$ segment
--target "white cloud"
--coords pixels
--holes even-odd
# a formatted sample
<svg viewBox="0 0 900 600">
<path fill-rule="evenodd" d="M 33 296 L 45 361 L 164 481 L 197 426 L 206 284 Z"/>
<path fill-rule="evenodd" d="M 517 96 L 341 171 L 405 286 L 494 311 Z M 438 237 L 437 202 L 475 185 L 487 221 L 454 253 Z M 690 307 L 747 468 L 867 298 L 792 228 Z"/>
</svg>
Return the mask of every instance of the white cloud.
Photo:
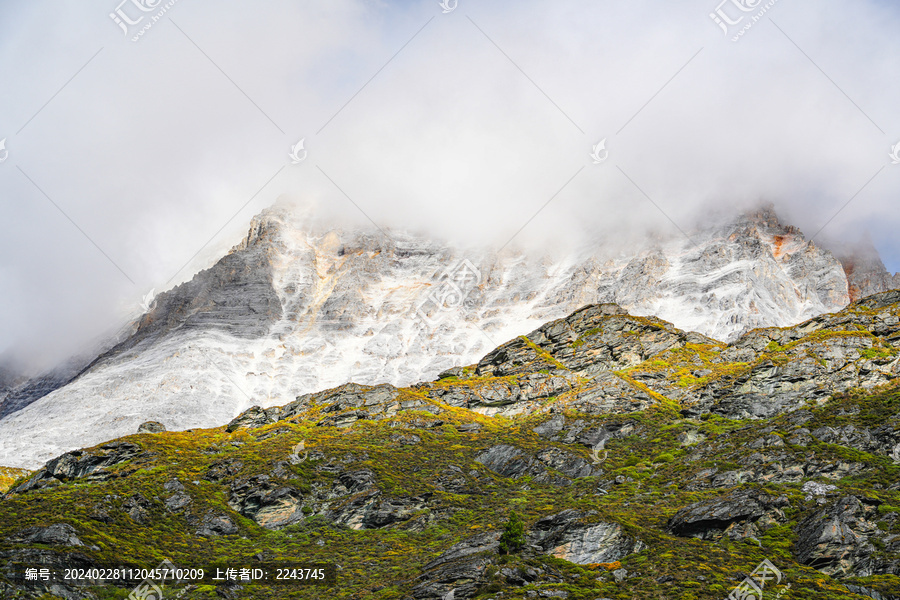
<svg viewBox="0 0 900 600">
<path fill-rule="evenodd" d="M 348 0 L 314 3 L 181 0 L 135 44 L 108 17 L 116 2 L 96 1 L 0 6 L 0 63 L 5 93 L 0 99 L 0 138 L 6 136 L 10 158 L 0 166 L 0 299 L 0 344 L 21 343 L 51 362 L 122 319 L 151 287 L 160 290 L 211 237 L 212 244 L 176 281 L 235 241 L 253 215 L 282 194 L 320 198 L 327 209 L 367 222 L 323 174 L 324 170 L 376 223 L 429 229 L 438 235 L 503 243 L 581 168 L 585 167 L 515 240 L 550 244 L 581 230 L 595 235 L 669 223 L 625 175 L 684 228 L 709 208 L 771 200 L 809 235 L 815 232 L 877 172 L 886 167 L 827 227 L 835 236 L 869 227 L 890 264 L 899 269 L 895 242 L 900 169 L 886 155 L 900 137 L 897 103 L 900 54 L 894 41 L 900 10 L 880 2 L 779 3 L 737 43 L 730 42 L 709 18 L 715 1 L 596 3 L 574 1 L 460 2 L 456 11 L 443 15 L 436 1 L 385 3 Z M 604 137 L 611 156 L 603 165 L 591 165 L 590 147 Z M 288 151 L 303 136 L 310 156 L 300 165 L 289 165 Z M 26 173 L 83 233 L 25 177 Z"/>
</svg>

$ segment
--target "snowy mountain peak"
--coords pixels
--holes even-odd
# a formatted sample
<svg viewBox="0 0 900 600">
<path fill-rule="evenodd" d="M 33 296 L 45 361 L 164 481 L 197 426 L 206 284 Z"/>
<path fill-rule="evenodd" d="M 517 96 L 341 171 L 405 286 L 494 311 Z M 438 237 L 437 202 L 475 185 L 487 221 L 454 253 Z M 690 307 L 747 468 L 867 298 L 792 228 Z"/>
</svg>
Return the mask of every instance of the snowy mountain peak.
<svg viewBox="0 0 900 600">
<path fill-rule="evenodd" d="M 171 430 L 219 425 L 252 405 L 273 406 L 291 401 L 295 396 L 347 383 L 404 385 L 432 378 L 451 366 L 474 363 L 490 349 L 590 303 L 616 303 L 634 315 L 655 315 L 684 329 L 727 341 L 752 328 L 790 325 L 819 314 L 840 309 L 849 302 L 847 275 L 841 263 L 828 251 L 808 241 L 797 229 L 780 223 L 772 207 L 690 232 L 690 238 L 657 236 L 627 254 L 601 239 L 564 258 L 487 248 L 464 249 L 409 232 L 336 226 L 317 220 L 311 208 L 294 209 L 280 203 L 254 218 L 244 239 L 216 263 L 187 282 L 157 296 L 151 310 L 138 320 L 134 334 L 101 356 L 74 380 L 39 399 L 20 399 L 15 411 L 0 420 L 0 464 L 32 466 L 63 451 L 134 432 L 142 421 L 158 420 Z"/>
</svg>

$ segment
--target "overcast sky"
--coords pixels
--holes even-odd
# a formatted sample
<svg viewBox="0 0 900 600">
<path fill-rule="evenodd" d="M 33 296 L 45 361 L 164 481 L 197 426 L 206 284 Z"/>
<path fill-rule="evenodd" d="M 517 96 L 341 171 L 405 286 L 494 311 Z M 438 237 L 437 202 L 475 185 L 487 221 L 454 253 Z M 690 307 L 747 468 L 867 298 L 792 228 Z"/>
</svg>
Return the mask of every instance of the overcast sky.
<svg viewBox="0 0 900 600">
<path fill-rule="evenodd" d="M 900 139 L 900 9 L 891 1 L 779 0 L 769 7 L 758 0 L 587 1 L 469 1 L 274 0 L 263 3 L 202 0 L 21 0 L 0 2 L 0 140 L 0 224 L 0 350 L 16 347 L 52 362 L 136 313 L 144 293 L 165 290 L 213 261 L 243 234 L 251 217 L 283 195 L 314 200 L 333 217 L 423 230 L 468 241 L 502 242 L 533 217 L 516 241 L 542 243 L 673 221 L 685 230 L 712 207 L 731 209 L 766 200 L 808 235 L 852 237 L 868 229 L 892 272 L 900 269 L 900 168 L 888 156 Z M 306 160 L 293 165 L 288 152 L 302 138 Z M 604 161 L 596 165 L 589 154 L 605 138 Z"/>
</svg>

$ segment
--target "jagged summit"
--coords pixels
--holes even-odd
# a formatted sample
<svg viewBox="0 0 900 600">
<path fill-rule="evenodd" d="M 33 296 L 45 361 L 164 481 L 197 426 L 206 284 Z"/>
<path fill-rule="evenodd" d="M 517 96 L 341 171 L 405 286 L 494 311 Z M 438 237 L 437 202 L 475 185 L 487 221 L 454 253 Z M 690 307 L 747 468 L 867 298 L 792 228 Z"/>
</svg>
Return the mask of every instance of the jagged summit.
<svg viewBox="0 0 900 600">
<path fill-rule="evenodd" d="M 6 393 L 17 398 L 16 410 L 0 421 L 0 464 L 31 466 L 61 451 L 132 432 L 145 420 L 159 421 L 171 429 L 212 426 L 227 421 L 251 405 L 274 406 L 300 395 L 345 383 L 405 385 L 430 378 L 455 365 L 472 363 L 493 347 L 588 304 L 614 302 L 633 315 L 654 315 L 684 329 L 726 342 L 753 328 L 790 325 L 846 306 L 850 299 L 844 267 L 830 252 L 808 241 L 796 228 L 781 224 L 771 207 L 705 227 L 687 237 L 658 237 L 627 255 L 598 240 L 563 258 L 484 248 L 461 248 L 410 232 L 335 226 L 313 217 L 311 209 L 279 204 L 254 217 L 245 239 L 209 269 L 156 298 L 150 310 L 135 323 L 134 334 L 100 356 L 73 380 L 33 388 L 47 395 Z"/>
</svg>

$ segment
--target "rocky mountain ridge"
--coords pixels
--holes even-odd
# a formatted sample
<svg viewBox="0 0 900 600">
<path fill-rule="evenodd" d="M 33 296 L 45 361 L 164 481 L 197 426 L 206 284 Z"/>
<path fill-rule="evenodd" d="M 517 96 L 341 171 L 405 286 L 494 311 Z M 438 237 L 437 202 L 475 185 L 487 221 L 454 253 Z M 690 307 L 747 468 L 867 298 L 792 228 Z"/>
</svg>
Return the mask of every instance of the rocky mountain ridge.
<svg viewBox="0 0 900 600">
<path fill-rule="evenodd" d="M 171 429 L 214 426 L 252 405 L 275 406 L 295 396 L 352 381 L 363 384 L 404 385 L 432 377 L 452 365 L 470 362 L 492 347 L 589 303 L 615 302 L 635 315 L 656 315 L 684 328 L 726 341 L 753 327 L 783 326 L 844 307 L 849 301 L 847 274 L 832 254 L 806 239 L 797 229 L 781 224 L 771 208 L 692 232 L 690 238 L 655 239 L 633 254 L 616 253 L 600 242 L 564 259 L 540 259 L 512 250 L 499 254 L 488 249 L 464 250 L 407 233 L 337 229 L 316 223 L 309 213 L 277 205 L 254 219 L 246 239 L 221 260 L 186 283 L 158 296 L 128 337 L 81 369 L 73 380 L 43 378 L 9 393 L 0 406 L 0 465 L 31 467 L 62 451 L 133 432 L 142 421 L 157 420 Z M 68 417 L 75 412 L 81 416 L 76 424 Z"/>
<path fill-rule="evenodd" d="M 569 598 L 573 600 L 643 597 L 721 598 L 748 580 L 765 560 L 780 574 L 765 590 L 788 599 L 900 599 L 900 290 L 867 297 L 834 314 L 822 315 L 792 327 L 756 329 L 727 344 L 677 328 L 662 319 L 632 315 L 615 304 L 589 305 L 495 348 L 473 364 L 448 369 L 436 380 L 403 387 L 349 383 L 272 408 L 253 407 L 220 428 L 188 432 L 143 433 L 59 456 L 15 483 L 0 505 L 0 591 L 11 597 L 97 598 L 98 586 L 60 586 L 17 580 L 10 564 L 26 559 L 49 565 L 100 565 L 111 559 L 155 563 L 162 557 L 190 566 L 215 559 L 337 561 L 339 586 L 291 589 L 290 598 Z M 276 592 L 266 585 L 178 587 L 183 598 L 263 598 Z M 504 555 L 500 543 L 510 508 L 524 515 L 522 549 Z"/>
</svg>

